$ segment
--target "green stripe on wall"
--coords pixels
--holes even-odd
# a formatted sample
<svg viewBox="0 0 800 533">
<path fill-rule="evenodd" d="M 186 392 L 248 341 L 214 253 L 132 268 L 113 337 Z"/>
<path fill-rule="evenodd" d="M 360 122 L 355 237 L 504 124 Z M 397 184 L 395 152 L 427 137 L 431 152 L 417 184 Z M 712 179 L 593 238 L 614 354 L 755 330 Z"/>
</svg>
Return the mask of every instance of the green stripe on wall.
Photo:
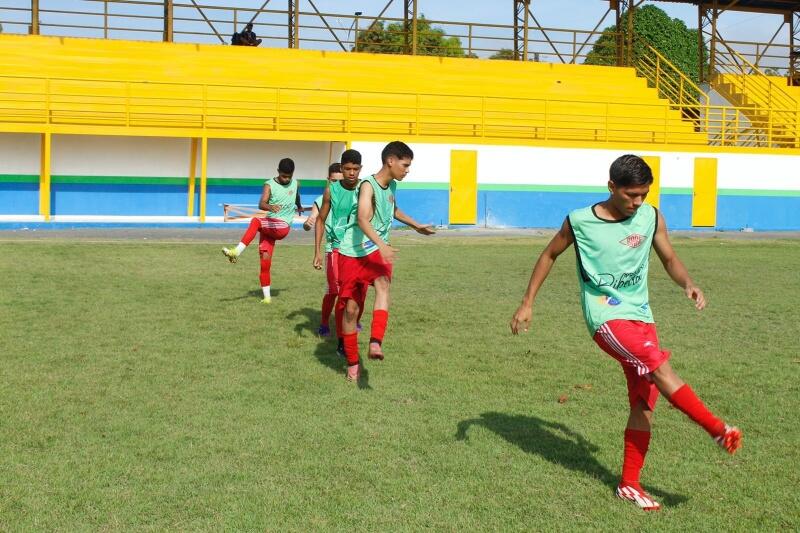
<svg viewBox="0 0 800 533">
<path fill-rule="evenodd" d="M 9 174 L 5 175 L 0 175 L 0 182 L 7 183 L 38 183 L 40 178 L 38 175 L 18 175 Z"/>
<path fill-rule="evenodd" d="M 720 189 L 717 195 L 726 196 L 759 196 L 788 197 L 800 197 L 800 190 L 763 190 L 741 189 Z"/>
<path fill-rule="evenodd" d="M 178 185 L 185 186 L 188 182 L 187 178 L 162 177 L 118 176 L 95 176 L 53 175 L 50 181 L 54 184 L 101 184 L 130 185 Z"/>
</svg>

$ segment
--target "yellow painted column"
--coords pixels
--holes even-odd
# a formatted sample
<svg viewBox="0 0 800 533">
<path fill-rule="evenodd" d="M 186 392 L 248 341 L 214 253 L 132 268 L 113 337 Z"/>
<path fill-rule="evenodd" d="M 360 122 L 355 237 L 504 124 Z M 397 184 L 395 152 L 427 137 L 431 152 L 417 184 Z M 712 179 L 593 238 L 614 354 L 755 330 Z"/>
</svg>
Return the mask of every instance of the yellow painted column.
<svg viewBox="0 0 800 533">
<path fill-rule="evenodd" d="M 200 179 L 199 220 L 203 224 L 206 218 L 206 203 L 207 181 L 208 138 L 204 136 L 201 140 L 201 172 Z"/>
<path fill-rule="evenodd" d="M 451 160 L 449 206 L 449 224 L 477 224 L 477 151 L 471 150 L 451 150 Z"/>
<path fill-rule="evenodd" d="M 43 133 L 41 136 L 41 145 L 39 195 L 39 214 L 44 217 L 44 220 L 49 222 L 51 217 L 51 133 Z"/>
<path fill-rule="evenodd" d="M 188 217 L 193 217 L 195 200 L 195 184 L 196 172 L 197 148 L 197 139 L 192 137 L 191 141 L 189 173 L 188 178 L 188 191 L 187 214 Z"/>
<path fill-rule="evenodd" d="M 660 206 L 660 156 L 643 156 L 644 161 L 646 162 L 651 169 L 653 177 L 653 183 L 651 184 L 649 193 L 645 201 L 649 204 L 658 209 Z"/>
<path fill-rule="evenodd" d="M 712 227 L 716 225 L 717 196 L 717 158 L 696 158 L 694 164 L 694 183 L 692 205 L 692 226 L 699 227 Z"/>
</svg>

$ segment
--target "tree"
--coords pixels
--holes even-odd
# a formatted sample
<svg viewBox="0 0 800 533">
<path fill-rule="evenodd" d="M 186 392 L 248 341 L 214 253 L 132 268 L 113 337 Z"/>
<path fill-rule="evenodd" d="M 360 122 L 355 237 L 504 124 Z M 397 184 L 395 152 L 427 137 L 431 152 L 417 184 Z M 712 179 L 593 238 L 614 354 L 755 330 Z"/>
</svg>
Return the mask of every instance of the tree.
<svg viewBox="0 0 800 533">
<path fill-rule="evenodd" d="M 490 56 L 489 59 L 504 60 L 516 60 L 516 55 L 514 50 L 506 48 L 502 48 Z"/>
<path fill-rule="evenodd" d="M 643 39 L 667 58 L 677 68 L 696 83 L 699 83 L 698 50 L 699 37 L 697 29 L 689 29 L 681 19 L 671 19 L 664 11 L 653 5 L 646 5 L 635 10 L 633 23 L 634 37 L 634 55 L 647 53 Z M 588 55 L 584 64 L 603 65 L 616 65 L 616 25 L 604 29 L 601 35 Z M 627 13 L 622 13 L 623 31 L 623 41 L 627 35 Z M 707 63 L 708 53 L 703 54 Z"/>
<path fill-rule="evenodd" d="M 357 51 L 362 52 L 393 54 L 399 54 L 410 53 L 412 30 L 411 21 L 407 24 L 399 22 L 391 23 L 384 27 L 383 21 L 374 23 L 367 29 L 359 32 L 357 38 Z M 456 57 L 466 57 L 459 37 L 446 37 L 443 29 L 432 27 L 429 21 L 422 16 L 417 19 L 417 55 Z M 408 49 L 406 45 L 406 34 L 408 38 Z M 356 50 L 355 46 L 351 49 Z"/>
</svg>

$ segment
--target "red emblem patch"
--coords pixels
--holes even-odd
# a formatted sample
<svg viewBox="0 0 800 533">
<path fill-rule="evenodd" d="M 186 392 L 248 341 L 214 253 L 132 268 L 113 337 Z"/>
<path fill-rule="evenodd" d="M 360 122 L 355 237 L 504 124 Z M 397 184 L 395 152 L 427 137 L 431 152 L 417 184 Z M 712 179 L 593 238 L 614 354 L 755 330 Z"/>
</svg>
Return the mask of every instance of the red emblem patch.
<svg viewBox="0 0 800 533">
<path fill-rule="evenodd" d="M 621 244 L 628 246 L 632 248 L 636 248 L 642 244 L 645 240 L 645 236 L 637 234 L 632 234 L 621 240 L 620 243 Z"/>
</svg>

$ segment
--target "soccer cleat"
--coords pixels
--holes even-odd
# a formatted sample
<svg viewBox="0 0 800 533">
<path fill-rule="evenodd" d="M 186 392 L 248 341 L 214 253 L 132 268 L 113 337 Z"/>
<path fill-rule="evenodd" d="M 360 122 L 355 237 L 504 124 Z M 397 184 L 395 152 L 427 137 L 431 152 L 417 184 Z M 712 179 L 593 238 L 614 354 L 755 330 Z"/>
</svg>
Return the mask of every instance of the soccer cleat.
<svg viewBox="0 0 800 533">
<path fill-rule="evenodd" d="M 271 304 L 271 297 L 266 297 L 261 300 L 261 303 L 266 305 Z"/>
<path fill-rule="evenodd" d="M 331 334 L 329 326 L 325 325 L 320 325 L 317 331 L 317 335 L 320 337 L 330 337 Z"/>
<path fill-rule="evenodd" d="M 222 250 L 223 255 L 229 259 L 227 260 L 231 263 L 236 263 L 238 260 L 238 254 L 237 254 L 235 249 L 231 249 L 223 247 Z"/>
<path fill-rule="evenodd" d="M 356 331 L 359 332 L 363 331 L 362 330 L 362 326 L 361 323 L 357 323 Z"/>
<path fill-rule="evenodd" d="M 734 426 L 730 426 L 726 424 L 723 434 L 713 439 L 717 444 L 731 455 L 735 454 L 738 449 L 741 448 L 742 434 L 741 430 Z"/>
<path fill-rule="evenodd" d="M 384 353 L 383 355 L 381 344 L 374 342 L 370 342 L 368 354 L 368 358 L 374 360 L 384 360 Z"/>
<path fill-rule="evenodd" d="M 357 382 L 360 377 L 360 364 L 356 364 L 347 367 L 346 378 L 348 382 Z"/>
<path fill-rule="evenodd" d="M 621 499 L 629 501 L 635 504 L 644 511 L 660 511 L 661 505 L 657 502 L 646 492 L 639 486 L 627 485 L 619 484 L 616 489 L 616 496 Z"/>
</svg>

